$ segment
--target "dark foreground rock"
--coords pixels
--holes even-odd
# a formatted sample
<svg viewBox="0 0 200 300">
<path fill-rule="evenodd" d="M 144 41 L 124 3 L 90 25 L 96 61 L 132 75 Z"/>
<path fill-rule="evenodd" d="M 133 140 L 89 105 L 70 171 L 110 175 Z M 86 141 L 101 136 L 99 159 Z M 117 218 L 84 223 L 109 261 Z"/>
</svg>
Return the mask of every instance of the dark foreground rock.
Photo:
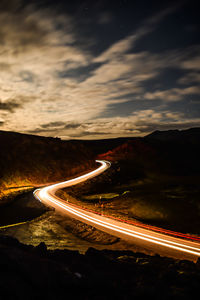
<svg viewBox="0 0 200 300">
<path fill-rule="evenodd" d="M 152 296 L 155 299 L 192 299 L 199 293 L 200 279 L 200 266 L 199 262 L 195 263 L 164 258 L 157 256 L 149 256 L 139 253 L 134 253 L 130 251 L 120 251 L 104 250 L 100 251 L 90 247 L 84 256 L 77 251 L 63 250 L 47 250 L 46 245 L 42 243 L 35 247 L 22 244 L 12 237 L 0 236 L 0 299 L 87 299 L 144 299 L 148 299 Z"/>
</svg>

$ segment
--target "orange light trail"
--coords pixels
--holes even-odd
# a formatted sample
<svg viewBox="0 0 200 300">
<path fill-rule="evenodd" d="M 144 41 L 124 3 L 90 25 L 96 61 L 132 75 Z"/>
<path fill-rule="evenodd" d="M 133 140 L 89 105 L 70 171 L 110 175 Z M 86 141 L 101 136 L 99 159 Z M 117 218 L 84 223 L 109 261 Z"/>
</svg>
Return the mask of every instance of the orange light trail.
<svg viewBox="0 0 200 300">
<path fill-rule="evenodd" d="M 196 256 L 200 256 L 200 244 L 190 240 L 200 240 L 198 237 L 192 237 L 188 235 L 168 230 L 164 230 L 160 228 L 146 225 L 139 225 L 138 223 L 129 221 L 121 220 L 115 217 L 102 215 L 99 213 L 62 200 L 55 196 L 55 192 L 60 189 L 71 186 L 92 178 L 100 174 L 110 167 L 110 161 L 96 161 L 102 165 L 95 170 L 79 177 L 49 186 L 35 191 L 34 194 L 36 198 L 60 211 L 99 229 L 128 240 L 135 243 L 138 239 L 144 242 L 146 247 L 154 245 L 155 251 L 159 251 L 155 247 L 156 245 L 165 249 L 169 249 L 183 253 L 187 253 Z"/>
</svg>

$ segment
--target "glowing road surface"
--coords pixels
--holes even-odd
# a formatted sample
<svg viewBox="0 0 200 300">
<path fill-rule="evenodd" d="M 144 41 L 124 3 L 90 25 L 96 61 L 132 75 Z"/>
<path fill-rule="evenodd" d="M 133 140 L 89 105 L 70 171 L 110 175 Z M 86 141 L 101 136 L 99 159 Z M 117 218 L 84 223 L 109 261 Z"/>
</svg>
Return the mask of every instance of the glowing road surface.
<svg viewBox="0 0 200 300">
<path fill-rule="evenodd" d="M 92 178 L 100 174 L 110 167 L 110 162 L 97 160 L 100 165 L 98 168 L 93 171 L 86 174 L 67 181 L 51 185 L 34 191 L 34 196 L 42 202 L 54 208 L 62 214 L 66 214 L 72 217 L 103 231 L 126 240 L 130 243 L 134 243 L 134 244 L 158 254 L 176 257 L 179 258 L 186 258 L 194 260 L 200 256 L 200 238 L 188 235 L 165 230 L 154 227 L 156 229 L 152 231 L 152 227 L 144 225 L 139 225 L 130 221 L 130 222 L 118 219 L 111 216 L 106 216 L 97 212 L 81 207 L 58 198 L 55 194 L 57 190 L 72 186 Z"/>
</svg>

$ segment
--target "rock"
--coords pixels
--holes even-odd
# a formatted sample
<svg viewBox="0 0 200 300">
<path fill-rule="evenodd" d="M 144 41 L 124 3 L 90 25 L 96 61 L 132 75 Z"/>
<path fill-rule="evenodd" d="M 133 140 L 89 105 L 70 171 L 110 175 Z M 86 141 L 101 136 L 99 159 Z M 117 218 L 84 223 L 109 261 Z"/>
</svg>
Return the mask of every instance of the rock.
<svg viewBox="0 0 200 300">
<path fill-rule="evenodd" d="M 42 255 L 46 254 L 47 252 L 47 247 L 45 243 L 43 242 L 42 242 L 37 246 L 35 248 L 36 252 L 37 252 Z"/>
<path fill-rule="evenodd" d="M 36 247 L 30 247 L 22 244 L 15 239 L 8 237 L 0 237 L 0 299 L 30 299 L 34 300 L 43 299 L 63 299 L 63 295 L 70 299 L 137 299 L 153 297 L 157 299 L 191 299 L 198 293 L 200 284 L 199 261 L 195 264 L 188 261 L 180 261 L 158 256 L 150 256 L 129 251 L 99 250 L 93 248 L 89 248 L 84 256 L 77 251 L 63 250 L 48 250 L 45 243 L 41 243 Z"/>
</svg>

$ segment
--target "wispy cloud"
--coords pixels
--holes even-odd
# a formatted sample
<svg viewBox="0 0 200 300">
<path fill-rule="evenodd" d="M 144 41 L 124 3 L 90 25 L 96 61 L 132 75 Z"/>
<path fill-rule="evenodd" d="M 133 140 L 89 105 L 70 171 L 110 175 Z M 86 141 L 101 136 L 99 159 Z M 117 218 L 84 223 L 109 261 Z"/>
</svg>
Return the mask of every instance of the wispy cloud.
<svg viewBox="0 0 200 300">
<path fill-rule="evenodd" d="M 178 101 L 184 99 L 185 96 L 188 95 L 196 95 L 200 96 L 200 87 L 198 86 L 189 86 L 191 87 L 181 88 L 176 88 L 165 90 L 157 90 L 153 92 L 148 92 L 144 94 L 144 98 L 149 100 L 153 100 L 160 99 L 164 101 Z"/>
<path fill-rule="evenodd" d="M 185 85 L 186 84 L 191 84 L 194 83 L 192 84 L 196 83 L 199 84 L 200 82 L 200 73 L 196 72 L 190 72 L 186 74 L 179 79 L 178 83 L 181 84 Z"/>
<path fill-rule="evenodd" d="M 0 111 L 3 110 L 3 111 L 7 111 L 11 113 L 16 109 L 20 107 L 21 105 L 18 103 L 13 102 L 15 101 L 10 101 L 4 102 L 0 101 Z"/>
</svg>

